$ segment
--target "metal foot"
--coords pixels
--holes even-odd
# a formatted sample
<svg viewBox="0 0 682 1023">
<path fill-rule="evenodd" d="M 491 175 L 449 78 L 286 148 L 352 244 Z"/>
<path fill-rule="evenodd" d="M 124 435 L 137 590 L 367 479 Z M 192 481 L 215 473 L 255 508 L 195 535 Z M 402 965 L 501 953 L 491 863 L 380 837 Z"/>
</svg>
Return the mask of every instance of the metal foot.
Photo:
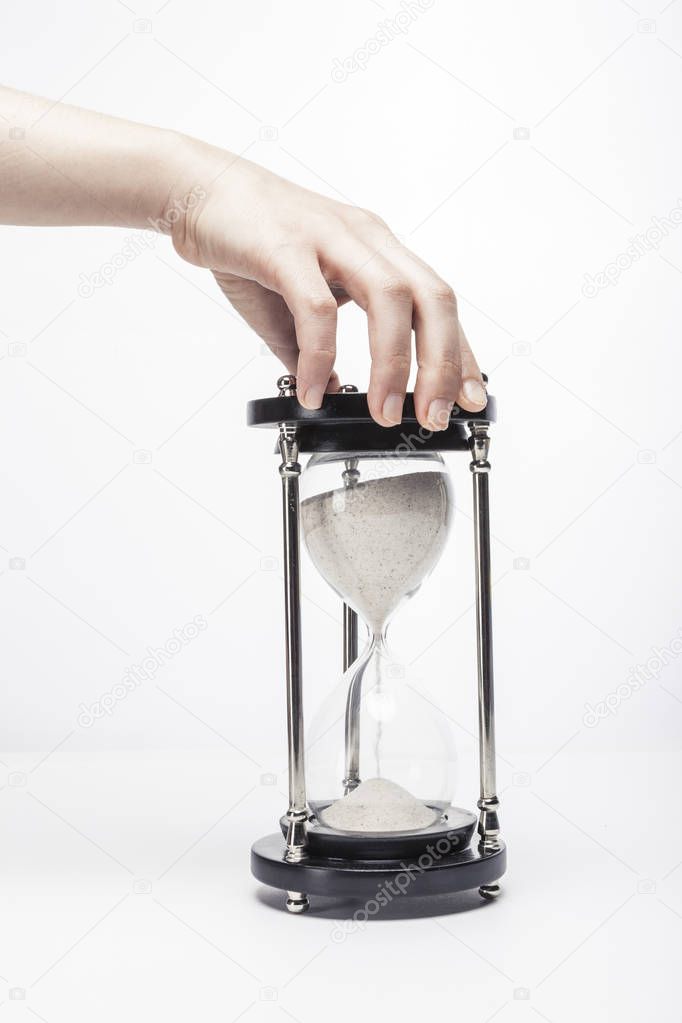
<svg viewBox="0 0 682 1023">
<path fill-rule="evenodd" d="M 498 897 L 502 888 L 499 883 L 491 883 L 479 887 L 478 891 L 480 896 L 487 901 L 491 901 Z"/>
<path fill-rule="evenodd" d="M 309 908 L 310 903 L 307 894 L 294 891 L 288 891 L 287 896 L 286 907 L 289 912 L 296 914 L 300 914 L 306 912 Z"/>
</svg>

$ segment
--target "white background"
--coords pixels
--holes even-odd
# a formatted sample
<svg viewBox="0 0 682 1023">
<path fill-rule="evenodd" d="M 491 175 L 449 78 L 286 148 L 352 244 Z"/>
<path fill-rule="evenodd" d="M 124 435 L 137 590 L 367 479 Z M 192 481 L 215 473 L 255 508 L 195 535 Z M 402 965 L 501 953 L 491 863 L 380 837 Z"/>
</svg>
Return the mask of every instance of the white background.
<svg viewBox="0 0 682 1023">
<path fill-rule="evenodd" d="M 203 137 L 320 191 L 376 210 L 457 289 L 466 329 L 501 407 L 492 445 L 498 722 L 503 830 L 511 851 L 504 896 L 491 906 L 467 897 L 411 910 L 402 905 L 339 944 L 333 928 L 356 907 L 317 902 L 308 917 L 293 918 L 249 876 L 248 849 L 285 809 L 279 488 L 270 436 L 244 428 L 245 401 L 272 392 L 279 366 L 226 306 L 208 274 L 184 265 L 161 237 L 87 298 L 78 289 L 137 236 L 111 229 L 2 229 L 0 249 L 0 568 L 2 704 L 0 716 L 1 1012 L 7 1020 L 206 1020 L 341 1019 L 465 1012 L 470 1020 L 678 1019 L 672 989 L 682 935 L 682 843 L 678 819 L 682 704 L 681 661 L 673 659 L 634 690 L 631 672 L 681 635 L 682 412 L 679 404 L 682 230 L 669 223 L 658 245 L 629 261 L 629 241 L 682 205 L 679 95 L 682 88 L 682 2 L 434 2 L 385 45 L 367 44 L 402 8 L 383 0 L 222 3 L 186 0 L 78 3 L 8 5 L 0 21 L 3 79 L 8 85 Z M 460 750 L 460 804 L 474 805 L 476 785 L 470 481 L 465 457 L 452 462 L 460 509 L 451 553 L 402 617 L 396 639 L 416 689 L 452 720 Z M 311 713 L 335 681 L 341 650 L 339 601 L 308 570 L 305 583 L 306 692 Z M 197 614 L 209 627 L 91 728 L 79 724 L 79 707 L 97 700 Z M 345 382 L 367 383 L 367 346 L 361 313 L 347 308 L 341 316 L 339 369 Z M 621 257 L 619 279 L 592 295 L 584 281 Z M 623 686 L 607 718 L 588 728 L 584 714 Z M 335 82 L 335 60 L 366 63 Z"/>
</svg>

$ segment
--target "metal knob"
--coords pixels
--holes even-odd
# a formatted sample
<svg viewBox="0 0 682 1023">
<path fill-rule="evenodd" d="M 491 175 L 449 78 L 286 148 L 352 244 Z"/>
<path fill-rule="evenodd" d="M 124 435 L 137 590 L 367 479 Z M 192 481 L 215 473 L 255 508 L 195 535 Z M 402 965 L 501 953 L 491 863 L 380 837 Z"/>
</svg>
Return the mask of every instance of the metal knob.
<svg viewBox="0 0 682 1023">
<path fill-rule="evenodd" d="M 289 374 L 280 377 L 277 381 L 277 386 L 279 390 L 279 396 L 296 396 L 296 376 Z"/>
</svg>

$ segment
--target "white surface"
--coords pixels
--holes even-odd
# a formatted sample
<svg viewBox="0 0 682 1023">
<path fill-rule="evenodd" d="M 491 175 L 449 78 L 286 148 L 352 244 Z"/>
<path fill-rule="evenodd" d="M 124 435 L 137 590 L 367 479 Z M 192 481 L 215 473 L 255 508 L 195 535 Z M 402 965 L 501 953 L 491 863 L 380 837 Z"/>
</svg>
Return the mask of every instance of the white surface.
<svg viewBox="0 0 682 1023">
<path fill-rule="evenodd" d="M 484 905 L 475 894 L 409 906 L 398 897 L 381 917 L 359 927 L 353 923 L 354 905 L 316 898 L 307 917 L 293 918 L 284 910 L 282 894 L 258 886 L 248 875 L 249 840 L 273 825 L 282 807 L 282 787 L 260 781 L 261 765 L 251 764 L 223 743 L 210 753 L 55 754 L 39 767 L 25 757 L 25 776 L 0 793 L 5 830 L 1 855 L 2 961 L 6 1001 L 17 988 L 22 1002 L 8 1001 L 2 1011 L 17 1021 L 37 1016 L 48 1021 L 193 1018 L 214 1020 L 291 1018 L 310 1023 L 320 1017 L 341 1023 L 349 1012 L 406 1018 L 442 1011 L 446 1004 L 472 1020 L 530 1020 L 538 1014 L 550 1021 L 680 1019 L 669 992 L 678 957 L 682 907 L 679 823 L 672 822 L 662 843 L 650 840 L 671 808 L 661 793 L 660 778 L 680 776 L 680 755 L 563 753 L 526 783 L 525 777 L 504 791 L 505 830 L 510 846 L 510 870 L 499 902 Z"/>
<path fill-rule="evenodd" d="M 315 2 L 226 4 L 172 0 L 160 10 L 134 3 L 37 1 L 0 14 L 1 73 L 9 84 L 118 114 L 179 128 L 242 152 L 303 183 L 375 209 L 457 288 L 466 329 L 500 401 L 501 422 L 492 447 L 500 788 L 511 863 L 503 902 L 477 910 L 378 922 L 339 945 L 332 942 L 333 913 L 289 919 L 248 878 L 248 843 L 274 826 L 284 804 L 278 484 L 270 438 L 242 426 L 246 399 L 271 391 L 279 368 L 225 307 L 208 275 L 180 263 L 162 238 L 86 299 L 79 287 L 124 248 L 125 231 L 3 229 L 0 236 L 0 515 L 2 635 L 0 741 L 9 781 L 1 793 L 4 1013 L 17 1020 L 216 1019 L 278 1017 L 346 1019 L 352 1010 L 403 1015 L 466 1006 L 471 1019 L 628 1020 L 679 1018 L 673 989 L 682 930 L 682 846 L 677 822 L 682 680 L 678 656 L 636 680 L 632 673 L 680 635 L 682 420 L 679 403 L 682 229 L 675 227 L 592 298 L 582 288 L 641 234 L 680 206 L 682 3 L 435 3 L 342 83 L 331 78 L 336 62 L 357 53 L 400 8 L 362 0 L 334 8 Z M 453 461 L 459 509 L 453 551 L 396 625 L 393 643 L 418 675 L 418 690 L 458 724 L 462 804 L 475 801 L 472 559 L 469 469 Z M 336 679 L 340 626 L 338 600 L 308 573 L 305 630 L 309 718 Z M 364 324 L 358 311 L 342 311 L 340 374 L 361 386 L 368 376 Z M 121 701 L 105 697 L 138 665 L 139 685 Z M 82 709 L 104 699 L 112 712 L 86 728 Z M 209 624 L 188 641 L 173 636 L 199 615 Z M 132 895 L 134 879 L 150 879 L 153 896 Z M 611 696 L 604 721 L 584 715 Z M 260 986 L 277 988 L 277 1004 L 261 1001 Z M 10 999 L 10 988 L 26 988 L 28 1000 Z M 277 788 L 258 782 L 277 772 Z"/>
</svg>

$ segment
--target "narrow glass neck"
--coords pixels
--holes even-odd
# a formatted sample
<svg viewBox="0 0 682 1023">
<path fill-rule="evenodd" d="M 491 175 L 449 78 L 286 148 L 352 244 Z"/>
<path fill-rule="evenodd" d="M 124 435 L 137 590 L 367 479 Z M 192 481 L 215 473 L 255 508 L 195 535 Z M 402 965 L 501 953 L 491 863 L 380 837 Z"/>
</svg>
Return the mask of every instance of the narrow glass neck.
<svg viewBox="0 0 682 1023">
<path fill-rule="evenodd" d="M 370 655 L 374 654 L 383 657 L 390 657 L 387 636 L 389 622 L 386 622 L 379 630 L 375 631 L 369 630 L 369 643 L 367 649 L 367 654 Z"/>
</svg>

